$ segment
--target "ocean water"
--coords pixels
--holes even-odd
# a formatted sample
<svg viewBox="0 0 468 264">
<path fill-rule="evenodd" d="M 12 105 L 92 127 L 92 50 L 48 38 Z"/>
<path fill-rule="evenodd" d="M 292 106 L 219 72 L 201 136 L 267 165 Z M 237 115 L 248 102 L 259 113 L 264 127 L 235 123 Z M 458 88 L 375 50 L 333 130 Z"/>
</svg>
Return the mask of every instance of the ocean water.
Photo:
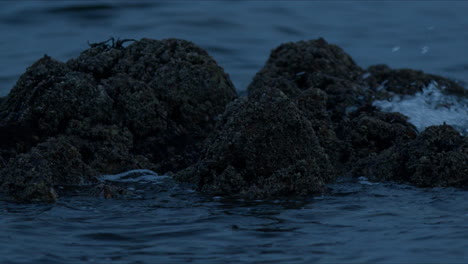
<svg viewBox="0 0 468 264">
<path fill-rule="evenodd" d="M 111 181 L 135 193 L 123 199 L 110 199 L 87 197 L 78 192 L 52 205 L 24 205 L 0 202 L 0 263 L 356 263 L 468 263 L 468 191 L 446 188 L 425 189 L 391 183 L 370 183 L 365 178 L 343 180 L 330 186 L 330 194 L 301 200 L 248 202 L 198 194 L 192 187 L 176 184 L 170 177 L 160 176 L 148 171 L 103 176 L 102 181 Z M 284 42 L 324 37 L 327 41 L 340 45 L 363 67 L 384 62 L 392 67 L 418 69 L 467 82 L 468 1 L 190 1 L 4 1 L 0 2 L 0 96 L 6 95 L 26 68 L 45 54 L 61 60 L 70 59 L 87 47 L 87 42 L 100 42 L 112 36 L 119 38 L 162 38 L 176 37 L 191 40 L 207 50 L 230 75 L 238 90 L 244 91 L 254 75 L 263 65 L 271 49 Z M 379 107 L 389 111 L 403 111 L 421 129 L 428 125 L 444 122 L 452 123 L 466 130 L 466 101 L 442 96 L 428 87 L 423 93 L 407 98 L 395 98 L 390 102 L 380 102 Z"/>
</svg>

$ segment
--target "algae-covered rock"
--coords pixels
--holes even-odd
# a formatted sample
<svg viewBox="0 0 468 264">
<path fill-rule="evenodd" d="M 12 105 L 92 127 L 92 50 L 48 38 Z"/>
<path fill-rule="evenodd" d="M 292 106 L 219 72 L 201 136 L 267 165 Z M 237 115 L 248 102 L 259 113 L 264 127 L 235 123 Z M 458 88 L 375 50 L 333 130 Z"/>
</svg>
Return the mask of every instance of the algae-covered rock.
<svg viewBox="0 0 468 264">
<path fill-rule="evenodd" d="M 353 163 L 359 159 L 364 158 L 372 154 L 379 153 L 384 150 L 389 148 L 396 144 L 407 142 L 413 140 L 417 135 L 417 130 L 415 126 L 409 123 L 407 117 L 399 113 L 390 113 L 382 112 L 372 106 L 368 106 L 359 109 L 351 113 L 348 118 L 342 121 L 337 130 L 338 137 L 343 139 L 344 150 L 341 159 L 344 162 L 349 162 Z"/>
<path fill-rule="evenodd" d="M 132 169 L 147 168 L 162 173 L 183 169 L 197 160 L 202 143 L 213 130 L 216 116 L 223 112 L 226 104 L 237 97 L 235 90 L 228 76 L 205 51 L 188 41 L 174 39 L 158 40 L 142 39 L 125 46 L 119 41 L 111 45 L 105 42 L 92 45 L 77 58 L 63 63 L 46 56 L 35 63 L 22 75 L 10 93 L 0 104 L 0 168 L 5 166 L 12 171 L 5 169 L 0 172 L 0 179 L 16 179 L 24 185 L 25 193 L 21 194 L 22 189 L 11 184 L 2 184 L 9 191 L 15 191 L 14 196 L 22 200 L 37 200 L 41 193 L 46 201 L 49 186 L 56 184 L 59 178 L 52 176 L 59 171 L 79 182 L 90 175 L 65 171 L 66 164 L 44 165 L 25 174 L 21 168 L 13 169 L 18 166 L 34 168 L 37 164 L 28 164 L 42 159 L 44 164 L 49 163 L 47 148 L 36 147 L 54 137 L 59 137 L 79 154 L 68 158 L 78 160 L 100 174 L 110 174 Z M 26 191 L 30 187 L 35 190 L 35 186 L 48 186 L 42 191 Z"/>
<path fill-rule="evenodd" d="M 101 46 L 88 50 L 76 59 L 70 60 L 67 64 L 71 68 L 79 71 L 90 72 L 94 77 L 99 78 L 105 92 L 113 99 L 115 113 L 123 124 L 133 135 L 134 152 L 145 156 L 158 165 L 158 172 L 164 172 L 181 169 L 196 161 L 196 155 L 190 150 L 203 141 L 212 130 L 214 125 L 214 118 L 223 112 L 226 104 L 237 97 L 235 90 L 228 76 L 204 50 L 187 41 L 172 39 L 161 41 L 143 39 L 123 49 L 109 49 Z"/>
<path fill-rule="evenodd" d="M 339 47 L 328 43 L 322 38 L 316 40 L 287 43 L 281 45 L 272 51 L 268 60 L 263 67 L 256 75 L 248 88 L 249 95 L 273 88 L 279 89 L 293 101 L 295 102 L 304 115 L 311 123 L 321 145 L 328 155 L 330 160 L 335 167 L 343 167 L 341 157 L 345 150 L 343 142 L 336 135 L 336 127 L 349 111 L 362 105 L 369 100 L 370 96 L 366 90 L 359 82 L 363 70 L 355 64 L 352 58 Z"/>
<path fill-rule="evenodd" d="M 454 129 L 451 126 L 445 125 L 427 127 L 415 140 L 402 144 L 398 144 L 382 152 L 381 154 L 370 157 L 361 161 L 355 165 L 353 173 L 357 176 L 365 176 L 373 180 L 386 180 L 409 183 L 422 187 L 468 187 L 468 137 L 462 136 Z"/>
<path fill-rule="evenodd" d="M 65 132 L 66 137 L 69 142 L 80 150 L 83 161 L 101 174 L 114 174 L 133 169 L 155 169 L 155 165 L 142 155 L 138 155 L 132 152 L 133 146 L 133 136 L 127 128 L 114 125 L 92 124 L 88 122 L 83 122 L 73 121 Z"/>
<path fill-rule="evenodd" d="M 407 122 L 405 117 L 395 113 L 383 113 L 374 108 L 369 106 L 374 99 L 375 91 L 363 77 L 364 71 L 340 48 L 321 39 L 309 41 L 302 41 L 284 44 L 273 50 L 268 60 L 262 70 L 258 72 L 249 88 L 250 93 L 267 89 L 271 87 L 278 88 L 294 100 L 312 124 L 320 143 L 325 149 L 335 167 L 344 168 L 347 162 L 351 162 L 390 147 L 400 139 L 415 137 L 415 131 L 413 126 Z"/>
<path fill-rule="evenodd" d="M 293 101 L 303 113 L 305 118 L 310 121 L 311 124 L 320 143 L 324 150 L 328 155 L 330 160 L 335 167 L 341 167 L 341 153 L 345 151 L 343 142 L 337 137 L 335 130 L 336 125 L 332 120 L 330 113 L 327 109 L 328 97 L 327 93 L 318 88 L 310 88 L 301 92 Z"/>
<path fill-rule="evenodd" d="M 371 97 L 370 90 L 360 82 L 360 77 L 364 71 L 354 62 L 354 60 L 339 47 L 335 45 L 327 43 L 323 38 L 315 40 L 282 44 L 272 51 L 268 60 L 262 70 L 257 73 L 252 82 L 248 87 L 249 93 L 274 87 L 279 89 L 292 98 L 299 95 L 305 90 L 312 88 L 319 89 L 325 92 L 328 98 L 326 106 L 333 120 L 338 120 L 346 113 L 346 109 L 351 106 L 361 105 L 365 102 L 369 101 Z"/>
<path fill-rule="evenodd" d="M 196 182 L 200 190 L 212 194 L 224 195 L 247 198 L 269 198 L 293 195 L 297 196 L 324 192 L 324 184 L 333 180 L 335 176 L 335 172 L 326 154 L 320 145 L 311 123 L 293 101 L 289 99 L 284 93 L 276 89 L 271 89 L 251 95 L 247 98 L 240 99 L 230 104 L 218 123 L 217 131 L 209 140 L 205 146 L 202 157 L 198 163 L 175 176 L 179 179 Z"/>
<path fill-rule="evenodd" d="M 57 197 L 54 187 L 57 185 L 77 185 L 95 182 L 94 176 L 97 176 L 97 172 L 83 162 L 82 157 L 78 149 L 69 143 L 63 138 L 51 138 L 33 148 L 27 153 L 17 155 L 9 161 L 5 168 L 0 170 L 0 188 L 4 190 L 9 196 L 18 201 L 25 202 L 37 201 L 46 202 L 53 202 Z"/>
<path fill-rule="evenodd" d="M 4 102 L 0 116 L 0 147 L 5 150 L 9 150 L 13 153 L 8 153 L 7 159 L 16 153 L 25 152 L 38 143 L 44 141 L 48 138 L 63 133 L 72 120 L 87 120 L 94 123 L 101 122 L 113 123 L 112 114 L 112 101 L 93 78 L 87 74 L 72 71 L 64 64 L 45 56 L 30 67 L 21 77 Z"/>
</svg>

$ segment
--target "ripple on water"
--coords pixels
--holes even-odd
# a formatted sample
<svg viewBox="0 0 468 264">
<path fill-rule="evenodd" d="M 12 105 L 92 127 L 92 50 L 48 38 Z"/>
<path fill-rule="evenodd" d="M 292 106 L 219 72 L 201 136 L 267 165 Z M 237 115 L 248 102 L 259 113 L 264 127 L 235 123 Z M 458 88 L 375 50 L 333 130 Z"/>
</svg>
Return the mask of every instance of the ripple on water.
<svg viewBox="0 0 468 264">
<path fill-rule="evenodd" d="M 451 259 L 460 263 L 468 259 L 464 250 L 468 245 L 468 224 L 466 216 L 468 208 L 464 202 L 468 197 L 465 191 L 454 189 L 420 189 L 405 185 L 388 183 L 371 186 L 350 179 L 329 186 L 333 192 L 319 199 L 251 202 L 234 201 L 223 199 L 215 200 L 181 188 L 167 188 L 163 191 L 142 186 L 145 192 L 156 192 L 140 200 L 109 200 L 85 197 L 62 199 L 58 204 L 45 206 L 2 204 L 0 224 L 5 231 L 0 233 L 1 253 L 5 261 L 19 259 L 30 261 L 52 261 L 106 262 L 112 259 L 113 263 L 144 262 L 158 260 L 166 263 L 195 262 L 211 263 L 266 262 L 274 263 L 341 262 L 366 262 L 389 263 L 412 259 L 419 261 L 437 262 L 445 261 L 448 254 L 457 254 Z M 125 175 L 123 184 L 136 184 L 126 179 L 130 174 Z M 170 178 L 156 184 L 170 184 Z M 47 252 L 55 252 L 51 257 Z"/>
</svg>

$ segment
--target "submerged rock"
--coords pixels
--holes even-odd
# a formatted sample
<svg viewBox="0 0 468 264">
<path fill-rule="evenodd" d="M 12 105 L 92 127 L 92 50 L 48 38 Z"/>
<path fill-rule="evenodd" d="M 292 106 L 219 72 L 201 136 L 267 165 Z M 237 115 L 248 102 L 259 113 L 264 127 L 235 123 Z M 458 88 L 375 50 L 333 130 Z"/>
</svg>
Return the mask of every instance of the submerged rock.
<svg viewBox="0 0 468 264">
<path fill-rule="evenodd" d="M 468 187 L 468 137 L 462 136 L 454 129 L 451 126 L 445 125 L 427 127 L 415 140 L 402 144 L 395 145 L 384 151 L 379 155 L 372 156 L 355 164 L 353 171 L 354 175 L 359 176 L 365 176 L 372 180 L 386 180 L 409 183 L 422 187 Z"/>
<path fill-rule="evenodd" d="M 62 143 L 77 151 L 77 155 L 66 157 L 83 163 L 93 171 L 92 175 L 115 173 L 130 169 L 147 168 L 162 173 L 183 169 L 197 160 L 199 150 L 204 140 L 213 130 L 216 116 L 224 111 L 225 105 L 237 97 L 235 90 L 228 76 L 205 51 L 187 41 L 172 39 L 162 41 L 143 39 L 123 48 L 122 43 L 110 45 L 103 43 L 93 45 L 77 58 L 63 63 L 46 56 L 35 63 L 20 78 L 8 96 L 0 102 L 0 162 L 7 168 L 0 172 L 1 185 L 9 191 L 25 189 L 24 194 L 13 195 L 21 200 L 39 200 L 42 193 L 44 200 L 49 200 L 47 188 L 59 183 L 60 179 L 54 176 L 60 171 L 68 179 L 76 178 L 75 182 L 79 183 L 91 173 L 67 173 L 66 164 L 39 165 L 34 162 L 41 158 L 45 164 L 52 162 L 48 157 L 48 148 L 38 146 L 54 137 L 59 137 Z M 10 187 L 13 177 L 21 184 Z M 21 166 L 32 169 L 27 173 L 17 166 Z"/>
<path fill-rule="evenodd" d="M 276 89 L 269 89 L 238 100 L 230 104 L 218 123 L 217 132 L 211 136 L 204 149 L 202 157 L 197 164 L 179 173 L 175 177 L 180 180 L 196 182 L 201 191 L 213 194 L 255 199 L 259 199 L 287 196 L 297 196 L 321 193 L 325 190 L 324 184 L 332 181 L 335 177 L 335 171 L 324 150 L 320 145 L 312 125 L 301 110 L 282 92 Z"/>
</svg>

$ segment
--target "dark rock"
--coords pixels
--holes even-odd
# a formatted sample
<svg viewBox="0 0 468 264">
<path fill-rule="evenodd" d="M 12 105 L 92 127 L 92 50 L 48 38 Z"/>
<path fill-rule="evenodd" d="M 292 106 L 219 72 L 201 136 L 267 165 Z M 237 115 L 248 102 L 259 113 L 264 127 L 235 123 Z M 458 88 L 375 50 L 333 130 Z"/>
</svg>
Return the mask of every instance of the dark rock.
<svg viewBox="0 0 468 264">
<path fill-rule="evenodd" d="M 364 75 L 368 77 L 364 78 L 366 82 L 372 90 L 376 90 L 377 97 L 380 99 L 388 98 L 392 95 L 388 93 L 403 95 L 413 95 L 416 93 L 420 92 L 426 87 L 432 83 L 436 85 L 441 90 L 446 93 L 455 94 L 461 96 L 468 96 L 468 90 L 466 89 L 456 82 L 440 76 L 431 74 L 427 74 L 421 71 L 406 69 L 392 69 L 385 65 L 375 65 L 370 67 L 369 67 Z"/>
<path fill-rule="evenodd" d="M 120 118 L 124 126 L 128 128 L 133 135 L 134 152 L 145 156 L 158 165 L 157 172 L 164 172 L 177 170 L 185 167 L 196 161 L 196 153 L 199 145 L 214 128 L 214 117 L 223 112 L 226 104 L 236 98 L 236 92 L 229 78 L 210 56 L 203 50 L 189 42 L 173 39 L 162 41 L 143 39 L 123 49 L 112 49 L 101 52 L 102 47 L 88 50 L 75 60 L 70 60 L 67 64 L 73 69 L 91 73 L 100 80 L 104 90 L 113 99 L 115 112 Z"/>
<path fill-rule="evenodd" d="M 340 153 L 345 151 L 343 143 L 337 136 L 335 132 L 335 127 L 336 125 L 332 120 L 330 113 L 327 109 L 328 96 L 326 92 L 316 88 L 310 88 L 303 91 L 293 100 L 302 111 L 304 115 L 310 122 L 320 143 L 324 150 L 328 155 L 330 160 L 335 167 L 341 167 Z"/>
<path fill-rule="evenodd" d="M 223 112 L 226 104 L 237 97 L 235 90 L 228 76 L 205 51 L 187 41 L 172 39 L 162 41 L 143 39 L 124 47 L 120 45 L 95 44 L 75 59 L 62 63 L 45 56 L 29 68 L 20 78 L 8 96 L 0 103 L 0 165 L 10 169 L 19 165 L 34 168 L 37 164 L 27 164 L 40 158 L 46 162 L 49 149 L 36 147 L 54 137 L 58 137 L 76 150 L 79 155 L 67 157 L 81 162 L 99 174 L 110 174 L 132 169 L 147 168 L 162 173 L 183 169 L 197 160 L 202 143 L 213 130 L 216 116 Z M 38 169 L 25 174 L 19 168 L 14 172 L 0 171 L 0 179 L 18 178 L 25 190 L 23 194 L 15 191 L 22 189 L 9 183 L 2 186 L 21 200 L 37 200 L 42 193 L 44 200 L 49 200 L 48 187 L 59 182 L 52 170 L 60 171 L 79 181 L 90 174 L 68 173 L 59 165 L 42 165 L 41 170 L 48 172 L 41 176 Z"/>
<path fill-rule="evenodd" d="M 101 122 L 112 123 L 112 101 L 89 75 L 77 72 L 73 72 L 64 64 L 46 56 L 34 64 L 23 74 L 2 105 L 3 109 L 0 113 L 0 147 L 10 152 L 2 155 L 8 159 L 17 153 L 25 152 L 38 143 L 44 141 L 48 138 L 64 133 L 72 120 L 87 120 L 92 123 Z"/>
<path fill-rule="evenodd" d="M 73 185 L 88 184 L 96 181 L 94 176 L 97 176 L 97 172 L 83 162 L 81 155 L 78 149 L 69 143 L 63 138 L 51 138 L 45 142 L 39 144 L 27 153 L 18 155 L 10 160 L 4 169 L 0 169 L 0 188 L 17 201 L 26 202 L 36 201 L 47 202 L 53 202 L 57 199 L 57 195 L 54 186 L 59 185 Z"/>
<path fill-rule="evenodd" d="M 340 159 L 343 163 L 347 162 L 351 164 L 360 159 L 380 152 L 391 147 L 396 144 L 407 142 L 415 139 L 417 135 L 417 131 L 416 127 L 408 122 L 407 117 L 399 113 L 388 113 L 382 112 L 371 106 L 367 106 L 359 109 L 349 115 L 349 117 L 342 121 L 337 130 L 338 137 L 343 140 L 343 151 Z"/>
<path fill-rule="evenodd" d="M 371 95 L 370 90 L 360 83 L 360 77 L 364 71 L 354 62 L 352 58 L 336 45 L 329 44 L 323 39 L 318 39 L 309 41 L 301 41 L 293 43 L 286 43 L 273 50 L 268 60 L 262 70 L 257 73 L 253 81 L 248 88 L 249 93 L 274 87 L 279 89 L 287 95 L 291 97 L 296 97 L 305 90 L 312 88 L 319 89 L 326 93 L 328 98 L 326 108 L 330 113 L 332 120 L 340 120 L 342 116 L 346 113 L 346 109 L 351 106 L 359 106 L 370 101 Z"/>
<path fill-rule="evenodd" d="M 396 145 L 382 152 L 378 155 L 372 156 L 355 164 L 353 171 L 354 175 L 359 176 L 365 176 L 372 180 L 383 180 L 394 181 L 413 184 L 422 187 L 468 187 L 468 137 L 462 136 L 454 129 L 451 126 L 445 125 L 427 127 L 415 140 L 405 143 Z"/>
<path fill-rule="evenodd" d="M 257 198 L 270 198 L 286 196 L 296 196 L 321 193 L 325 190 L 324 184 L 332 181 L 335 177 L 335 172 L 326 154 L 320 145 L 311 123 L 293 101 L 288 98 L 284 93 L 276 89 L 270 89 L 250 95 L 248 99 L 242 98 L 230 104 L 218 124 L 217 131 L 209 140 L 205 146 L 201 160 L 195 165 L 181 172 L 175 176 L 179 180 L 196 182 L 200 190 L 212 194 L 225 195 L 252 199 Z"/>
<path fill-rule="evenodd" d="M 88 122 L 79 122 L 73 121 L 67 129 L 66 133 L 68 141 L 79 149 L 82 156 L 83 161 L 102 174 L 114 174 L 133 169 L 156 169 L 154 164 L 147 159 L 149 158 L 139 155 L 132 152 L 133 146 L 133 136 L 127 128 L 114 125 L 107 125 L 97 124 L 93 125 Z"/>
<path fill-rule="evenodd" d="M 379 152 L 402 140 L 407 140 L 416 137 L 416 131 L 412 125 L 407 122 L 407 118 L 397 113 L 383 113 L 374 108 L 369 106 L 374 100 L 376 89 L 368 89 L 369 85 L 363 77 L 364 71 L 340 48 L 321 39 L 310 41 L 304 41 L 284 44 L 273 50 L 265 66 L 255 77 L 249 88 L 249 93 L 260 91 L 273 87 L 278 88 L 294 100 L 312 124 L 320 143 L 324 148 L 336 168 L 346 169 L 346 163 L 365 157 L 370 154 Z"/>
</svg>

